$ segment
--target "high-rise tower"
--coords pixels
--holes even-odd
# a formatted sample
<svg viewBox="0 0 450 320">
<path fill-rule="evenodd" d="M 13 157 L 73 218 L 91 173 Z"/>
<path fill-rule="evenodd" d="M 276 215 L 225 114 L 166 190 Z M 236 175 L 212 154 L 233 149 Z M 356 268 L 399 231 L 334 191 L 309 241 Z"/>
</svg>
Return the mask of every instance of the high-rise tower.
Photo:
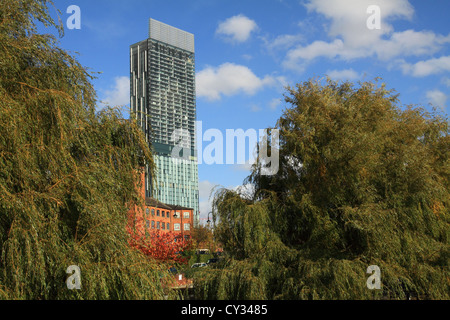
<svg viewBox="0 0 450 320">
<path fill-rule="evenodd" d="M 147 170 L 145 181 L 146 196 L 154 198 L 164 203 L 194 208 L 194 224 L 198 224 L 199 216 L 198 175 L 197 155 L 195 140 L 196 104 L 195 93 L 195 64 L 194 35 L 150 18 L 149 25 L 149 38 L 130 46 L 130 78 L 131 114 L 135 116 L 143 130 L 147 139 L 153 148 L 156 168 L 156 185 L 152 185 L 152 180 Z M 180 145 L 180 138 L 187 150 L 173 156 L 175 147 Z"/>
</svg>

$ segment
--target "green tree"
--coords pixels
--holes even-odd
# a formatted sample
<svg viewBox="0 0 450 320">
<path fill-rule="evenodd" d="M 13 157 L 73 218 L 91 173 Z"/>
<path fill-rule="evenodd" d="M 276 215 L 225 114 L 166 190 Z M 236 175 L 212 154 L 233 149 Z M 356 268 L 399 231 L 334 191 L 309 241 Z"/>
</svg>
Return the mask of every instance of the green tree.
<svg viewBox="0 0 450 320">
<path fill-rule="evenodd" d="M 199 249 L 204 248 L 208 248 L 212 245 L 214 245 L 213 240 L 213 235 L 211 229 L 207 226 L 200 225 L 198 226 L 193 228 L 192 233 L 192 239 L 194 247 L 194 248 Z"/>
<path fill-rule="evenodd" d="M 126 230 L 128 209 L 134 204 L 140 203 L 137 184 L 139 174 L 138 169 L 146 164 L 153 168 L 152 155 L 140 129 L 134 122 L 122 120 L 118 109 L 108 107 L 96 113 L 96 94 L 90 82 L 92 76 L 71 55 L 59 47 L 54 36 L 37 33 L 37 23 L 57 28 L 62 36 L 63 26 L 54 22 L 48 11 L 49 0 L 2 0 L 0 4 L 0 299 L 160 299 L 163 294 L 159 279 L 161 274 L 158 265 L 144 257 L 142 253 L 128 245 L 129 235 Z M 66 270 L 72 264 L 81 268 L 81 290 L 68 290 Z"/>
<path fill-rule="evenodd" d="M 403 299 L 412 291 L 422 298 L 449 299 L 449 177 L 450 142 L 447 119 L 439 112 L 427 112 L 422 108 L 410 106 L 400 108 L 397 94 L 376 82 L 364 82 L 357 86 L 348 82 L 340 83 L 327 79 L 325 84 L 319 80 L 311 80 L 289 89 L 285 99 L 288 106 L 275 127 L 280 133 L 280 169 L 276 175 L 268 176 L 261 175 L 261 164 L 257 163 L 244 183 L 252 183 L 256 189 L 253 198 L 244 197 L 232 190 L 223 189 L 216 193 L 214 201 L 214 214 L 218 222 L 215 234 L 224 245 L 224 250 L 231 256 L 225 268 L 220 270 L 206 270 L 197 280 L 197 296 L 207 298 L 230 299 L 378 299 L 382 298 Z M 369 276 L 366 272 L 369 265 L 378 265 L 381 270 L 381 290 L 369 290 L 366 285 Z"/>
</svg>

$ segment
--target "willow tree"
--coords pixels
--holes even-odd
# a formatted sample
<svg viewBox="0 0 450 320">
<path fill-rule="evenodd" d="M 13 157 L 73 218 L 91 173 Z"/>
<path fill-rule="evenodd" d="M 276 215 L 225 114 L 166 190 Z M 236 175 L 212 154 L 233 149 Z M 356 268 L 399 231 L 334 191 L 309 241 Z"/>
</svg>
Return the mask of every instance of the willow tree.
<svg viewBox="0 0 450 320">
<path fill-rule="evenodd" d="M 91 83 L 91 76 L 74 57 L 59 47 L 55 37 L 37 33 L 37 23 L 42 23 L 47 27 L 55 27 L 62 33 L 63 27 L 53 21 L 48 11 L 49 2 L 30 0 L 2 0 L 0 4 L 0 299 L 159 299 L 163 294 L 159 279 L 161 274 L 157 266 L 128 244 L 129 236 L 126 230 L 128 207 L 140 202 L 136 184 L 139 174 L 137 169 L 146 164 L 153 168 L 152 155 L 140 129 L 133 121 L 123 121 L 117 108 L 105 108 L 100 113 L 96 111 L 96 95 Z M 69 275 L 65 273 L 70 265 L 77 265 L 81 271 L 81 290 L 69 290 L 66 284 Z"/>
<path fill-rule="evenodd" d="M 218 223 L 215 234 L 230 256 L 224 268 L 207 270 L 197 279 L 198 297 L 225 299 L 403 299 L 413 294 L 420 298 L 445 299 L 450 298 L 448 261 L 449 257 L 449 166 L 450 142 L 447 119 L 440 111 L 427 112 L 421 107 L 401 106 L 395 92 L 376 82 L 366 82 L 356 85 L 347 82 L 341 83 L 328 79 L 325 83 L 319 80 L 311 80 L 288 89 L 285 99 L 287 107 L 275 127 L 279 132 L 280 168 L 276 175 L 261 175 L 262 161 L 255 165 L 245 183 L 253 184 L 255 192 L 251 198 L 244 197 L 235 191 L 224 189 L 215 194 L 214 213 Z M 381 288 L 372 290 L 366 285 L 372 273 L 367 273 L 368 266 L 379 266 L 381 273 Z"/>
</svg>

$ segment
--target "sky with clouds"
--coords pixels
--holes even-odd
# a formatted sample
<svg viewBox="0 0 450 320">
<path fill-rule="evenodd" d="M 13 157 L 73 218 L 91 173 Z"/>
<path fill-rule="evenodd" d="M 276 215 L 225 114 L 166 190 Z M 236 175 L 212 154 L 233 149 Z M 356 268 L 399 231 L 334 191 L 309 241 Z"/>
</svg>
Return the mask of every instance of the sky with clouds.
<svg viewBox="0 0 450 320">
<path fill-rule="evenodd" d="M 433 105 L 447 113 L 450 97 L 450 25 L 448 17 L 450 1 L 446 0 L 249 0 L 183 0 L 107 0 L 55 0 L 55 7 L 61 11 L 61 18 L 64 23 L 72 15 L 65 10 L 71 5 L 78 5 L 81 11 L 81 29 L 66 30 L 65 35 L 60 41 L 62 47 L 77 54 L 81 63 L 93 72 L 99 72 L 93 82 L 101 101 L 114 105 L 129 105 L 129 45 L 148 38 L 148 18 L 152 18 L 195 34 L 196 66 L 197 120 L 202 122 L 202 130 L 216 129 L 224 133 L 228 129 L 263 129 L 274 125 L 286 106 L 283 97 L 286 88 L 314 77 L 328 76 L 337 80 L 363 81 L 381 77 L 388 87 L 397 90 L 402 104 L 420 105 L 429 109 Z M 201 218 L 205 220 L 209 209 L 210 191 L 217 185 L 234 188 L 240 185 L 249 173 L 249 164 L 211 164 L 201 163 L 199 167 Z M 204 140 L 202 148 L 207 148 L 209 142 Z M 375 19 L 379 13 L 380 21 Z"/>
</svg>

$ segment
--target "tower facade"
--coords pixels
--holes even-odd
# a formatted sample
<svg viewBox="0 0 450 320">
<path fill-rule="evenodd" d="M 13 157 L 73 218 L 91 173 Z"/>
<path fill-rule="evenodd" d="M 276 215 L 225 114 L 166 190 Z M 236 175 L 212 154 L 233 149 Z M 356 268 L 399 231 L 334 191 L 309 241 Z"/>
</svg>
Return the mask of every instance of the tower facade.
<svg viewBox="0 0 450 320">
<path fill-rule="evenodd" d="M 154 185 L 147 168 L 145 179 L 145 192 L 147 197 L 152 197 L 163 203 L 191 208 L 194 212 L 194 225 L 198 225 L 199 215 L 198 170 L 195 136 L 196 107 L 195 88 L 195 62 L 194 35 L 150 18 L 149 25 L 149 38 L 130 46 L 130 100 L 131 115 L 136 118 L 152 148 L 156 168 Z"/>
</svg>

